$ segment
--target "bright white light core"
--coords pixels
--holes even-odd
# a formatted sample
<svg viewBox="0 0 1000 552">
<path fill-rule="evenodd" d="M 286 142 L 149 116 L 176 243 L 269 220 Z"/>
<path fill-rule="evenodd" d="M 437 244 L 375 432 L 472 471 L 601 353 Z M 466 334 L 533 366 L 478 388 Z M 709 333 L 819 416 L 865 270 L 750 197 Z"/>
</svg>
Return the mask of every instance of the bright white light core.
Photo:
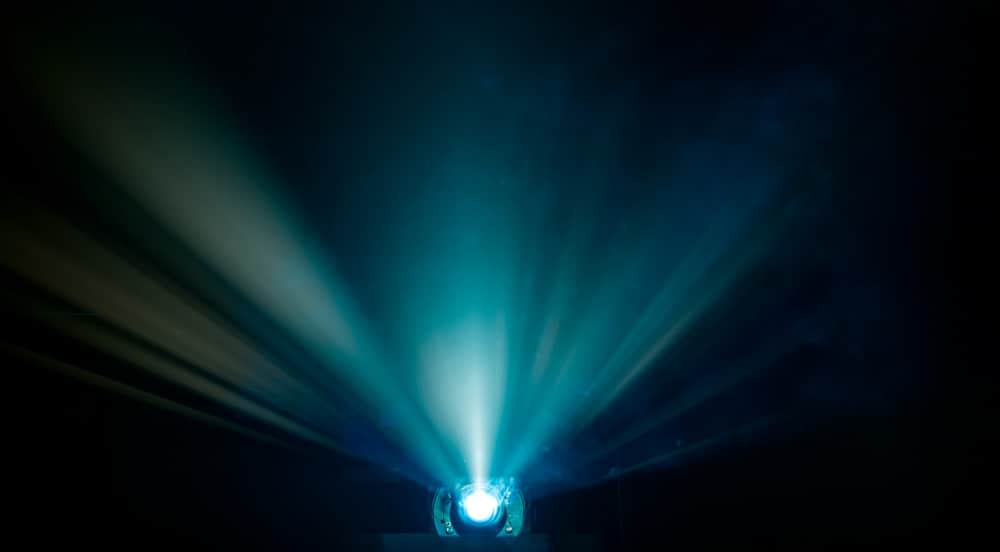
<svg viewBox="0 0 1000 552">
<path fill-rule="evenodd" d="M 496 497 L 482 490 L 476 490 L 465 497 L 463 504 L 465 513 L 470 520 L 474 522 L 484 522 L 493 517 L 499 505 Z"/>
</svg>

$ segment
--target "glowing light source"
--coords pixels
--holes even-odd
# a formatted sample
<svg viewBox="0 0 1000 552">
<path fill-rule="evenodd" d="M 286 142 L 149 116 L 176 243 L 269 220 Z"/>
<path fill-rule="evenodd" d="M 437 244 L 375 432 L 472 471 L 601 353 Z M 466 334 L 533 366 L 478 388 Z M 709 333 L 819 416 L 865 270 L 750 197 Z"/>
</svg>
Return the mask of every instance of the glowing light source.
<svg viewBox="0 0 1000 552">
<path fill-rule="evenodd" d="M 493 518 L 498 509 L 499 503 L 496 497 L 481 489 L 476 489 L 467 496 L 465 498 L 462 505 L 465 513 L 469 520 L 476 523 L 483 523 L 487 522 Z"/>
<path fill-rule="evenodd" d="M 528 529 L 526 525 L 526 501 L 514 478 L 495 478 L 474 483 L 460 482 L 451 487 L 441 487 L 436 491 L 432 504 L 432 515 L 438 536 L 452 538 L 470 534 L 487 534 L 495 532 L 497 538 L 517 537 Z M 452 520 L 457 513 L 459 519 Z"/>
</svg>

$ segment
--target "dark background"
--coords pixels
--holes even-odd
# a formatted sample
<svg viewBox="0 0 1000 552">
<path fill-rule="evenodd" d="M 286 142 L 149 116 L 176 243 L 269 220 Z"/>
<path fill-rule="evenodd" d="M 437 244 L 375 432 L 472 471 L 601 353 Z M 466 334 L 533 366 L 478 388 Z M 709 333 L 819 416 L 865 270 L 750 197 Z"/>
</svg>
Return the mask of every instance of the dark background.
<svg viewBox="0 0 1000 552">
<path fill-rule="evenodd" d="M 187 55 L 243 118 L 253 142 L 268 153 L 307 210 L 358 282 L 369 262 L 340 234 L 367 214 L 309 212 L 308 205 L 370 193 L 353 187 L 317 184 L 316 171 L 335 170 L 341 179 L 369 175 L 385 153 L 411 147 L 410 169 L 430 172 L 414 142 L 432 153 L 443 146 L 422 131 L 458 97 L 457 110 L 483 118 L 456 128 L 486 128 L 498 113 L 466 90 L 544 90 L 556 72 L 572 82 L 579 112 L 587 112 L 624 83 L 635 87 L 632 122 L 621 145 L 622 174 L 640 174 L 654 163 L 650 135 L 675 82 L 696 82 L 697 97 L 683 97 L 691 120 L 673 124 L 678 142 L 734 88 L 804 74 L 808 82 L 836 81 L 838 97 L 820 143 L 809 142 L 838 178 L 823 201 L 835 214 L 817 217 L 817 238 L 808 261 L 799 246 L 772 260 L 754 276 L 788 292 L 761 312 L 774 326 L 835 296 L 842 306 L 822 316 L 850 320 L 868 288 L 841 282 L 876 282 L 876 290 L 892 289 L 894 308 L 814 347 L 797 348 L 767 379 L 740 389 L 734 403 L 765 395 L 782 399 L 800 418 L 763 438 L 744 440 L 667 469 L 642 470 L 532 502 L 534 533 L 596 533 L 609 548 L 672 547 L 843 548 L 847 546 L 968 542 L 989 526 L 992 488 L 986 453 L 996 441 L 989 423 L 996 407 L 991 381 L 971 351 L 979 338 L 970 313 L 985 226 L 974 193 L 982 145 L 972 128 L 979 115 L 979 6 L 911 3 L 748 3 L 739 6 L 708 2 L 674 6 L 591 9 L 567 5 L 544 10 L 407 5 L 302 10 L 222 3 L 92 7 L 52 13 L 17 13 L 7 21 L 11 81 L 4 100 L 8 191 L 114 236 L 88 208 L 102 177 L 50 126 L 23 80 L 23 38 L 59 41 L 78 34 L 119 45 L 141 40 L 146 28 Z M 429 492 L 373 466 L 303 445 L 293 452 L 156 410 L 38 368 L 4 348 L 7 451 L 15 533 L 35 543 L 274 549 L 344 548 L 358 533 L 429 532 Z M 3 343 L 113 372 L 127 368 L 36 323 L 37 306 L 52 299 L 3 272 Z M 830 396 L 817 396 L 796 366 L 808 365 L 819 380 L 846 357 L 852 343 L 875 353 L 838 376 Z M 714 406 L 695 412 L 697 424 L 739 418 L 739 410 Z M 627 460 L 648 457 L 658 443 L 645 441 Z M 606 208 L 627 219 L 631 206 L 626 200 Z M 601 419 L 582 443 L 613 423 Z M 198 399 L 171 389 L 173 396 L 197 405 Z M 554 162 L 573 165 L 571 148 Z M 83 174 L 91 186 L 67 185 Z M 570 125 L 556 134 L 572 141 Z M 740 335 L 721 333 L 723 344 Z"/>
</svg>

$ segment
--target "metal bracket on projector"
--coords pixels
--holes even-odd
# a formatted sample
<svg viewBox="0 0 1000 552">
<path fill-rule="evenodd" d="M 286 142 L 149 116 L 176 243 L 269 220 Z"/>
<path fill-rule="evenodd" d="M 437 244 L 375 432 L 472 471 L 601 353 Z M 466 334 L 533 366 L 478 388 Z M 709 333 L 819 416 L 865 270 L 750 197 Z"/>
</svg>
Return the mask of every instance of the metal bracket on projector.
<svg viewBox="0 0 1000 552">
<path fill-rule="evenodd" d="M 458 537 L 451 519 L 451 514 L 453 498 L 451 491 L 446 488 L 440 488 L 435 494 L 432 507 L 435 527 L 439 536 L 446 537 Z"/>
<path fill-rule="evenodd" d="M 504 502 L 503 500 L 506 513 L 503 525 L 496 537 L 514 537 L 518 536 L 523 532 L 525 525 L 526 504 L 523 493 L 516 488 L 506 490 Z"/>
<path fill-rule="evenodd" d="M 517 537 L 525 531 L 526 511 L 526 501 L 522 492 L 514 483 L 513 479 L 497 480 L 491 483 L 491 490 L 497 494 L 502 511 L 495 524 L 498 529 L 496 538 L 504 538 Z M 462 485 L 456 485 L 454 490 L 446 487 L 439 488 L 434 495 L 432 506 L 433 520 L 437 534 L 441 537 L 460 537 L 459 528 L 453 523 L 452 516 L 459 505 L 455 503 L 461 495 Z"/>
</svg>

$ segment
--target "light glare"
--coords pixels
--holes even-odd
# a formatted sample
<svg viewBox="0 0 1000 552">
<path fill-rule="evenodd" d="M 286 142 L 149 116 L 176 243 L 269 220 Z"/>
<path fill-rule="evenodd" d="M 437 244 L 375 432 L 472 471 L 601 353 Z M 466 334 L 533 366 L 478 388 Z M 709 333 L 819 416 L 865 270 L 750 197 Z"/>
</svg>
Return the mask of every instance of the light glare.
<svg viewBox="0 0 1000 552">
<path fill-rule="evenodd" d="M 464 501 L 464 510 L 469 519 L 474 522 L 484 522 L 493 517 L 498 507 L 498 503 L 497 498 L 482 490 L 476 490 L 466 497 Z"/>
</svg>

